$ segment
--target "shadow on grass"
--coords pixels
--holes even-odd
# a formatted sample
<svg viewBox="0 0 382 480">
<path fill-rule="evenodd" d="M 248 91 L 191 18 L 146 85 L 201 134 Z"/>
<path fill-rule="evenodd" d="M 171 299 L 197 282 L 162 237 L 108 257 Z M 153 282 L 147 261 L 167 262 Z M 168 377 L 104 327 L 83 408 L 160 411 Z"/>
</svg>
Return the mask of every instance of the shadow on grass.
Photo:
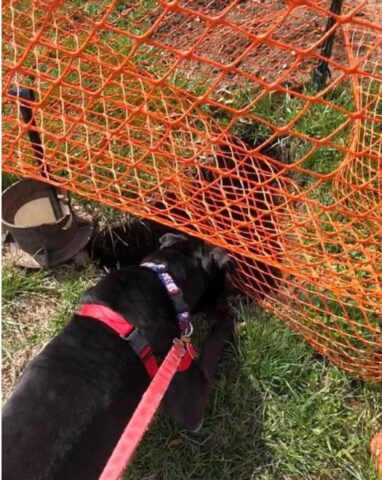
<svg viewBox="0 0 382 480">
<path fill-rule="evenodd" d="M 233 348 L 226 349 L 220 362 L 212 395 L 207 410 L 203 427 L 198 433 L 192 434 L 179 430 L 164 413 L 160 415 L 150 429 L 140 447 L 132 464 L 127 470 L 123 478 L 127 480 L 173 480 L 192 479 L 196 480 L 231 479 L 237 480 L 255 478 L 256 472 L 260 472 L 266 464 L 272 463 L 272 454 L 264 439 L 264 415 L 263 394 L 255 389 L 244 372 L 239 358 Z"/>
</svg>

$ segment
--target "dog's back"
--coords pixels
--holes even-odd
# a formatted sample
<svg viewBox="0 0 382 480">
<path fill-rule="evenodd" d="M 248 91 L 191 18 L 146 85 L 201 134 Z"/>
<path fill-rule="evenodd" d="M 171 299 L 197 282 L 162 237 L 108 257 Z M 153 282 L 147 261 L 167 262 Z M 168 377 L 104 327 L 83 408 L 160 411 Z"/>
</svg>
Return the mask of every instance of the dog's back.
<svg viewBox="0 0 382 480">
<path fill-rule="evenodd" d="M 143 366 L 134 353 L 100 325 L 76 316 L 60 335 L 56 337 L 26 369 L 16 390 L 3 410 L 3 478 L 8 480 L 65 479 L 97 478 L 105 463 L 148 383 Z"/>
</svg>

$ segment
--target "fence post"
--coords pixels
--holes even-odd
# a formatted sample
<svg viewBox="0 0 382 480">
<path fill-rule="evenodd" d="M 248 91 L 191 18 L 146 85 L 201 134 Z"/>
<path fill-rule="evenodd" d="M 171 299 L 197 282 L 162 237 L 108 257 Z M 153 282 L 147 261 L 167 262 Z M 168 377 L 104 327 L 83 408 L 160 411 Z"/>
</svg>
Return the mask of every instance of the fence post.
<svg viewBox="0 0 382 480">
<path fill-rule="evenodd" d="M 321 51 L 321 55 L 326 59 L 321 59 L 319 63 L 313 72 L 312 79 L 313 85 L 316 91 L 320 91 L 325 85 L 328 77 L 331 75 L 327 59 L 331 57 L 335 36 L 336 31 L 335 30 L 326 38 Z M 330 12 L 336 15 L 340 15 L 342 7 L 343 0 L 332 0 L 330 8 Z M 325 30 L 327 32 L 331 29 L 336 22 L 335 18 L 331 14 L 328 18 Z"/>
</svg>

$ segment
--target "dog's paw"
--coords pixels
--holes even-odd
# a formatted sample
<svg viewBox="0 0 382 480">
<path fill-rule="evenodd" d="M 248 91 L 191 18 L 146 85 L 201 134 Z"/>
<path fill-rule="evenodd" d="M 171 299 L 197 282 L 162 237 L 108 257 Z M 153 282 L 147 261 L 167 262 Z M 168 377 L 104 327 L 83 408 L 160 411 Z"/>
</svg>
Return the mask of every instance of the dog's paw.
<svg viewBox="0 0 382 480">
<path fill-rule="evenodd" d="M 187 430 L 191 433 L 195 433 L 199 432 L 202 428 L 204 423 L 204 417 L 202 417 L 200 421 L 196 426 L 191 429 Z"/>
</svg>

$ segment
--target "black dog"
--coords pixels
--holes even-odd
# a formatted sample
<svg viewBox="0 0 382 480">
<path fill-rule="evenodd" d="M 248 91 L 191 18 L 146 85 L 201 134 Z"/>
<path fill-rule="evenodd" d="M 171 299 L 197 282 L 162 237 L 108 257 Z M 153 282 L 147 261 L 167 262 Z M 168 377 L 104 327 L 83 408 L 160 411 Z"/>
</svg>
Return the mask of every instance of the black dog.
<svg viewBox="0 0 382 480">
<path fill-rule="evenodd" d="M 25 371 L 13 395 L 3 409 L 3 479 L 8 480 L 81 480 L 98 478 L 122 432 L 149 384 L 150 379 L 143 362 L 126 341 L 110 328 L 93 318 L 75 314 L 63 331 L 49 343 Z M 103 305 L 127 319 L 148 342 L 158 363 L 162 361 L 180 333 L 175 305 L 156 272 L 144 266 L 134 266 L 110 273 L 86 293 L 82 301 L 88 308 L 90 304 Z M 183 300 L 191 312 L 195 312 L 218 298 L 225 288 L 225 273 L 232 263 L 221 249 L 208 247 L 196 240 L 180 235 L 168 234 L 161 238 L 161 248 L 145 260 L 157 264 L 163 264 L 182 292 Z M 218 303 L 211 316 L 214 323 L 211 332 L 203 344 L 199 355 L 184 372 L 176 374 L 165 397 L 165 403 L 170 416 L 184 428 L 193 431 L 201 425 L 217 361 L 223 346 L 232 333 L 233 323 L 224 304 Z"/>
</svg>

